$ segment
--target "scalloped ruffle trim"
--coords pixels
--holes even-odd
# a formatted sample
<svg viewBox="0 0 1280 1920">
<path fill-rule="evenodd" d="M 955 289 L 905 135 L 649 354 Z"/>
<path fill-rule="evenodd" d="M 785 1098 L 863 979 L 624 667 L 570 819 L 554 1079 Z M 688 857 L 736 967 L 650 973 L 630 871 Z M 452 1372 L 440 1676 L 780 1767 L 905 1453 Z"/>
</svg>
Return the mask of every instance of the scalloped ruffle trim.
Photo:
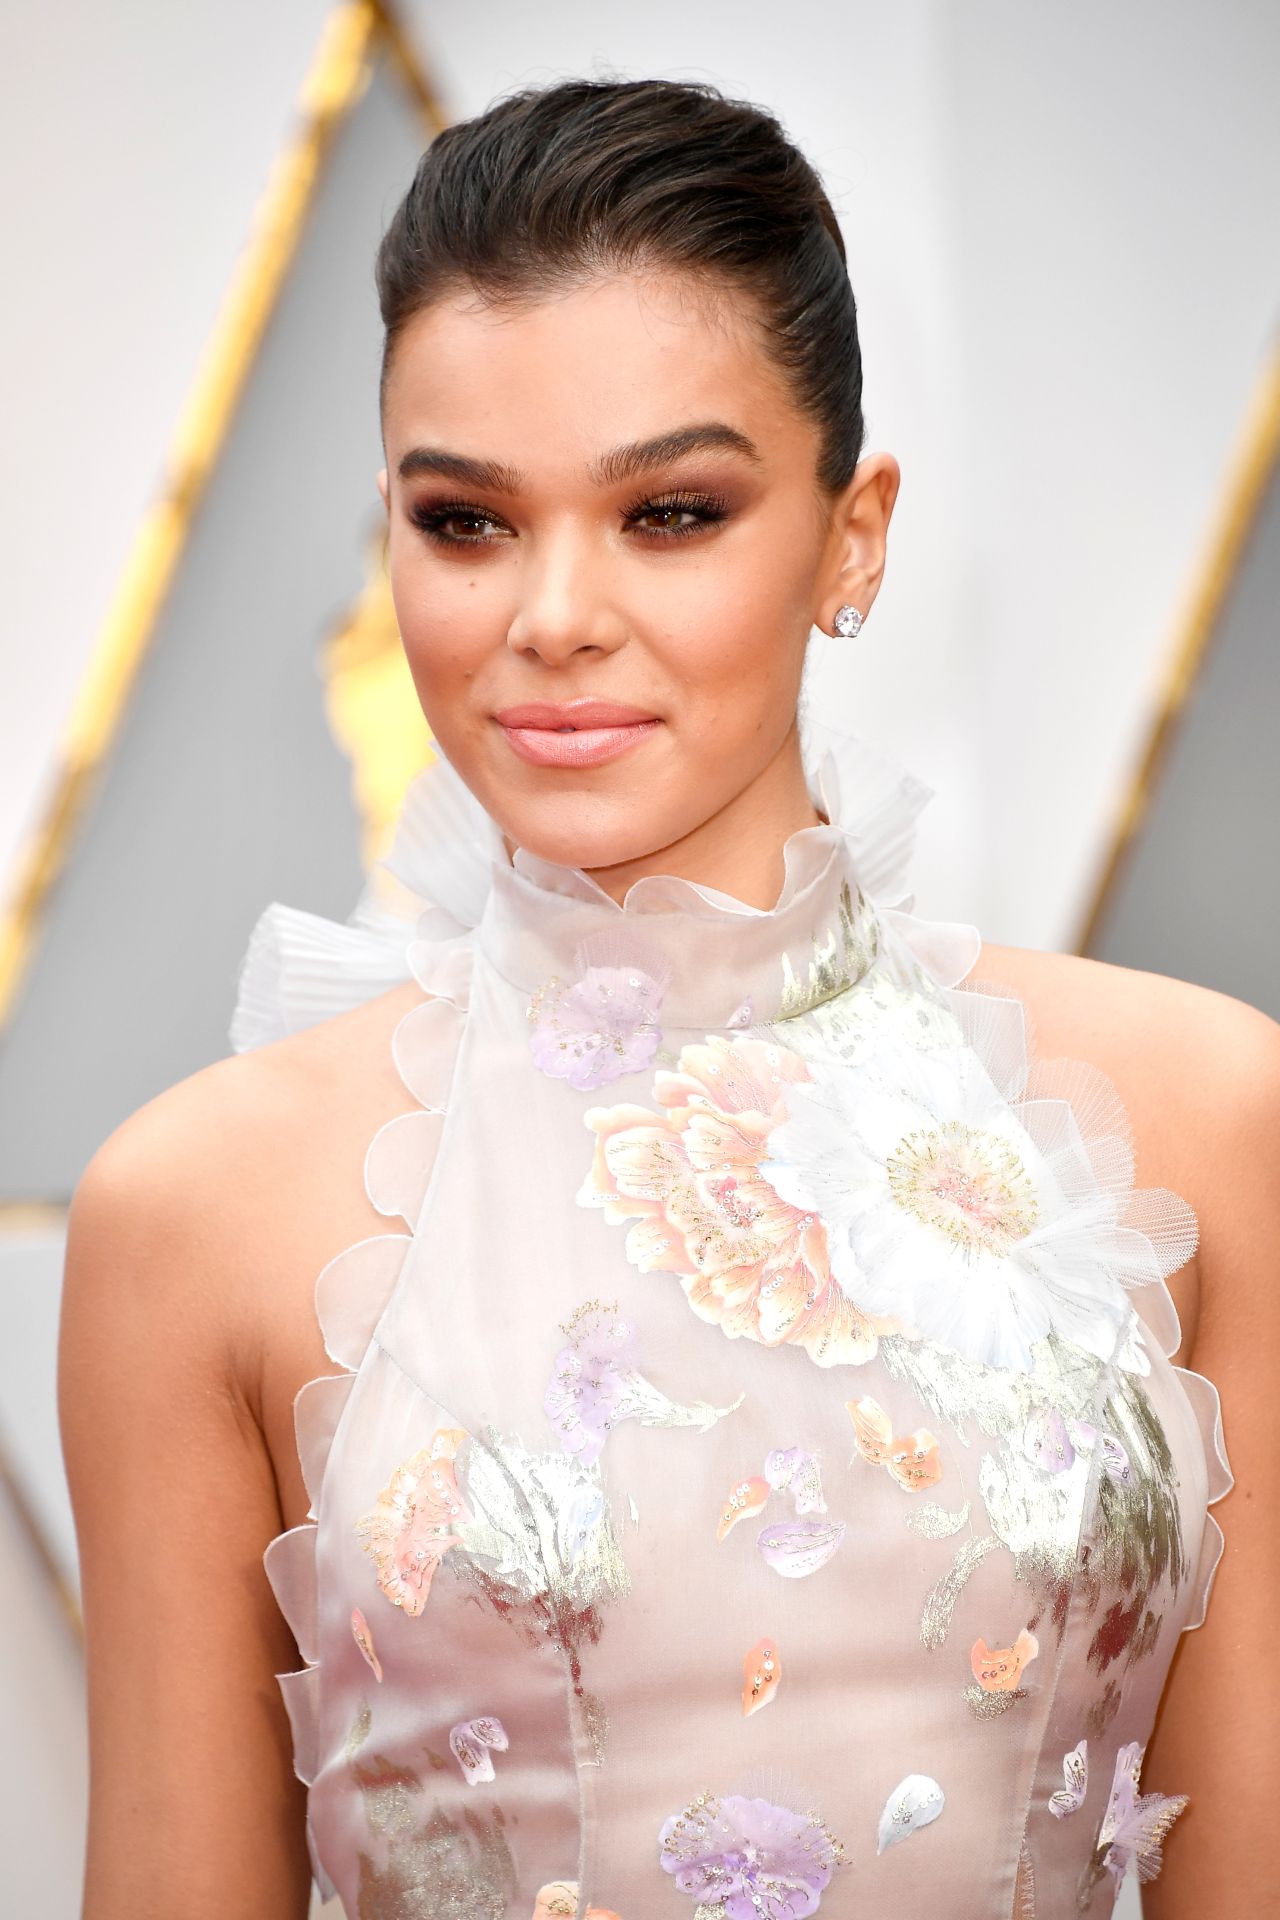
<svg viewBox="0 0 1280 1920">
<path fill-rule="evenodd" d="M 310 1504 L 308 1520 L 273 1537 L 262 1556 L 266 1574 L 305 1665 L 276 1676 L 292 1728 L 295 1775 L 310 1789 L 319 1766 L 320 1660 L 316 1553 L 320 1496 L 330 1452 L 361 1363 L 403 1270 L 423 1206 L 437 1152 L 468 1003 L 470 948 L 410 937 L 399 979 L 412 974 L 427 997 L 398 1020 L 391 1038 L 392 1062 L 417 1107 L 382 1124 L 370 1142 L 364 1161 L 364 1184 L 369 1200 L 379 1213 L 402 1220 L 409 1231 L 369 1236 L 342 1250 L 322 1268 L 314 1284 L 316 1313 L 327 1354 L 344 1371 L 308 1380 L 294 1396 L 294 1424 L 298 1456 Z M 313 1876 L 323 1899 L 331 1899 L 336 1891 L 320 1859 L 308 1810 L 306 1835 Z"/>
</svg>

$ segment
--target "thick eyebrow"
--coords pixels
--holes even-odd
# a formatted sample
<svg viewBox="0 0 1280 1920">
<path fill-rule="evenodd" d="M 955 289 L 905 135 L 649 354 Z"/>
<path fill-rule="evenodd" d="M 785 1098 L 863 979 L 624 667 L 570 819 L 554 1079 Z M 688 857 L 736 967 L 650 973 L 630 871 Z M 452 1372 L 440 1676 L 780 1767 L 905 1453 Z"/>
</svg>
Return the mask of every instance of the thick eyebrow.
<svg viewBox="0 0 1280 1920">
<path fill-rule="evenodd" d="M 589 476 L 599 484 L 613 484 L 694 451 L 734 451 L 758 466 L 763 459 L 755 443 L 742 431 L 724 422 L 710 421 L 671 430 L 645 440 L 625 444 L 611 450 L 592 465 Z M 517 493 L 525 484 L 525 475 L 501 462 L 482 460 L 439 448 L 422 446 L 409 449 L 396 468 L 401 481 L 431 473 L 459 484 L 496 492 Z"/>
</svg>

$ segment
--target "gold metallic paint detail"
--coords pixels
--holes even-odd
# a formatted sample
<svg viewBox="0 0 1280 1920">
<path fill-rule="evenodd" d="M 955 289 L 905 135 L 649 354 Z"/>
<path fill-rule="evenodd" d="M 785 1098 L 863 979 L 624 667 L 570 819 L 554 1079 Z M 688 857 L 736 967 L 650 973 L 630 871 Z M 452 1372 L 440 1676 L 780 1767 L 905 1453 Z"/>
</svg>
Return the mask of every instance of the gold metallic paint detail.
<svg viewBox="0 0 1280 1920">
<path fill-rule="evenodd" d="M 952 1566 L 935 1584 L 926 1597 L 922 1611 L 920 1633 L 921 1641 L 926 1648 L 935 1649 L 942 1645 L 949 1630 L 957 1601 L 971 1574 L 999 1544 L 992 1534 L 965 1541 L 959 1550 Z"/>
<path fill-rule="evenodd" d="M 969 1519 L 970 1507 L 967 1500 L 958 1511 L 951 1512 L 936 1504 L 928 1503 L 911 1509 L 905 1514 L 906 1524 L 921 1537 L 936 1539 L 952 1536 L 962 1528 Z"/>
<path fill-rule="evenodd" d="M 448 121 L 390 9 L 377 0 L 349 0 L 330 13 L 299 95 L 297 131 L 277 157 L 253 218 L 249 242 L 232 276 L 167 453 L 162 491 L 143 517 L 63 731 L 49 806 L 16 856 L 12 889 L 0 906 L 0 1028 L 12 1010 L 23 973 L 31 962 L 54 883 L 67 862 L 82 818 L 90 805 L 182 558 L 197 510 L 220 455 L 311 210 L 323 166 L 342 123 L 366 89 L 377 53 L 389 53 L 433 137 Z"/>
<path fill-rule="evenodd" d="M 505 1833 L 505 1821 L 499 1806 L 488 1812 L 467 1809 L 460 1820 L 451 1819 L 438 1804 L 423 1818 L 415 1807 L 410 1830 L 378 1830 L 387 1833 L 385 1864 L 379 1865 L 369 1853 L 359 1852 L 358 1920 L 503 1920 L 517 1885 L 516 1868 Z"/>
<path fill-rule="evenodd" d="M 1086 955 L 1093 947 L 1110 900 L 1149 808 L 1180 718 L 1204 665 L 1280 451 L 1280 350 L 1275 348 L 1250 401 L 1231 459 L 1196 580 L 1189 595 L 1156 704 L 1142 760 L 1116 807 L 1109 847 L 1072 950 Z"/>
<path fill-rule="evenodd" d="M 796 1017 L 843 993 L 874 965 L 879 943 L 878 921 L 870 903 L 859 889 L 856 898 L 848 880 L 842 886 L 838 902 L 836 925 L 812 936 L 811 949 L 798 975 L 787 952 L 782 955 L 783 984 L 776 1018 L 780 1021 Z"/>
<path fill-rule="evenodd" d="M 414 1800 L 423 1790 L 419 1777 L 409 1768 L 398 1766 L 383 1754 L 373 1753 L 362 1761 L 353 1762 L 352 1771 L 360 1787 L 368 1824 L 374 1834 L 385 1837 L 411 1831 L 419 1821 L 419 1811 Z"/>
<path fill-rule="evenodd" d="M 344 1756 L 348 1761 L 353 1760 L 358 1750 L 368 1738 L 372 1725 L 372 1713 L 368 1700 L 362 1700 L 345 1740 L 344 1747 Z"/>
<path fill-rule="evenodd" d="M 1021 1688 L 1005 1691 L 988 1692 L 975 1683 L 963 1688 L 963 1696 L 977 1718 L 987 1720 L 995 1719 L 1005 1712 L 1016 1702 L 1028 1698 L 1028 1690 Z"/>
<path fill-rule="evenodd" d="M 949 1422 L 964 1445 L 971 1445 L 965 1424 L 972 1420 L 985 1434 L 1002 1438 L 1022 1429 L 1034 1411 L 1047 1405 L 1069 1419 L 1088 1419 L 1106 1369 L 1102 1360 L 1073 1347 L 1052 1334 L 1033 1346 L 1033 1370 L 1025 1374 L 990 1368 L 938 1343 L 895 1335 L 881 1335 L 878 1351 L 891 1375 L 910 1384 L 938 1417 Z"/>
<path fill-rule="evenodd" d="M 581 1650 L 601 1638 L 603 1605 L 630 1590 L 630 1577 L 615 1532 L 597 1461 L 589 1466 L 559 1451 L 536 1453 L 488 1426 L 482 1444 L 473 1440 L 467 1454 L 464 1485 L 474 1517 L 456 1528 L 462 1541 L 445 1564 L 452 1576 L 472 1583 L 485 1601 L 531 1646 L 554 1645 L 567 1663 L 579 1721 L 578 1730 L 596 1765 L 601 1764 L 608 1721 L 601 1702 L 584 1684 Z"/>
</svg>

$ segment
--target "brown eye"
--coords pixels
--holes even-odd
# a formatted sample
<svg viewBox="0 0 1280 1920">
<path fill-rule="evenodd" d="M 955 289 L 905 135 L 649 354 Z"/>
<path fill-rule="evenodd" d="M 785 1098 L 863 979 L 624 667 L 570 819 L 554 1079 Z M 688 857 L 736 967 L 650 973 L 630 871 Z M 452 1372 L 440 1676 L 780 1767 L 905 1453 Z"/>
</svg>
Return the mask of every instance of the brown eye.
<svg viewBox="0 0 1280 1920">
<path fill-rule="evenodd" d="M 429 537 L 441 545 L 454 546 L 488 544 L 491 537 L 483 529 L 499 527 L 500 523 L 485 510 L 468 503 L 445 501 L 415 505 L 408 511 L 411 522 Z M 448 530 L 458 525 L 468 530 L 460 532 Z"/>
<path fill-rule="evenodd" d="M 644 538 L 665 541 L 695 535 L 726 518 L 729 504 L 721 497 L 703 493 L 682 493 L 635 502 L 626 514 L 627 524 Z M 647 526 L 640 523 L 654 518 L 666 524 Z"/>
</svg>

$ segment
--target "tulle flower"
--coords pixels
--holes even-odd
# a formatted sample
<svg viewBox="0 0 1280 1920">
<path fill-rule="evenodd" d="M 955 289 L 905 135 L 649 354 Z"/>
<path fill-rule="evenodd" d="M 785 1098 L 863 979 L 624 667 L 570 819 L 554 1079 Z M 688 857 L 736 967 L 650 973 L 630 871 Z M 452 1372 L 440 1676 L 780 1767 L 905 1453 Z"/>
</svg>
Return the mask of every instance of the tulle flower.
<svg viewBox="0 0 1280 1920">
<path fill-rule="evenodd" d="M 1157 1877 L 1162 1863 L 1162 1843 L 1171 1826 L 1189 1803 L 1188 1795 L 1168 1796 L 1158 1793 L 1140 1795 L 1138 1791 L 1140 1770 L 1145 1748 L 1137 1742 L 1124 1745 L 1117 1754 L 1109 1801 L 1098 1831 L 1098 1849 L 1105 1848 L 1103 1863 L 1114 1879 L 1117 1893 L 1131 1867 L 1136 1867 L 1139 1880 L 1145 1882 Z"/>
<path fill-rule="evenodd" d="M 798 1813 L 760 1798 L 702 1794 L 681 1813 L 665 1820 L 659 1835 L 661 1866 L 673 1877 L 679 1890 L 709 1904 L 711 1911 L 730 1920 L 800 1920 L 818 1911 L 822 1894 L 844 1852 L 817 1815 Z"/>
<path fill-rule="evenodd" d="M 866 1317 L 897 1313 L 913 1336 L 949 1346 L 977 1363 L 1022 1372 L 1033 1370 L 1033 1345 L 1051 1333 L 1099 1357 L 1144 1373 L 1149 1367 L 1128 1290 L 1171 1272 L 1195 1247 L 1195 1219 L 1185 1203 L 1164 1191 L 1134 1195 L 1132 1154 L 1125 1112 L 1109 1080 L 1084 1062 L 1041 1062 L 1029 1070 L 1021 1002 L 966 988 L 951 993 L 970 1044 L 926 1050 L 906 1045 L 873 1049 L 854 1064 L 830 1059 L 784 1085 L 786 1116 L 772 1131 L 758 1171 L 784 1201 L 819 1216 L 827 1230 L 831 1269 L 844 1296 Z"/>
<path fill-rule="evenodd" d="M 695 1312 L 731 1337 L 748 1337 L 768 1346 L 796 1343 L 821 1365 L 866 1361 L 877 1349 L 878 1333 L 896 1327 L 896 1320 L 871 1316 L 844 1294 L 832 1279 L 825 1227 L 812 1206 L 783 1198 L 762 1170 L 773 1129 L 786 1115 L 783 1092 L 810 1075 L 804 1060 L 790 1049 L 748 1036 L 714 1036 L 682 1048 L 676 1070 L 656 1073 L 653 1093 L 663 1113 L 633 1105 L 593 1108 L 583 1117 L 597 1137 L 592 1167 L 577 1196 L 580 1205 L 601 1207 L 610 1223 L 631 1222 L 626 1239 L 627 1257 L 641 1270 L 676 1273 Z"/>
<path fill-rule="evenodd" d="M 565 1079 L 577 1090 L 593 1090 L 625 1074 L 641 1070 L 652 1062 L 662 1035 L 657 1018 L 672 969 L 665 957 L 609 930 L 582 942 L 575 955 L 579 975 L 571 983 L 554 976 L 535 991 L 526 1012 L 532 1025 L 531 1046 L 535 1064 L 547 1075 Z"/>
</svg>

